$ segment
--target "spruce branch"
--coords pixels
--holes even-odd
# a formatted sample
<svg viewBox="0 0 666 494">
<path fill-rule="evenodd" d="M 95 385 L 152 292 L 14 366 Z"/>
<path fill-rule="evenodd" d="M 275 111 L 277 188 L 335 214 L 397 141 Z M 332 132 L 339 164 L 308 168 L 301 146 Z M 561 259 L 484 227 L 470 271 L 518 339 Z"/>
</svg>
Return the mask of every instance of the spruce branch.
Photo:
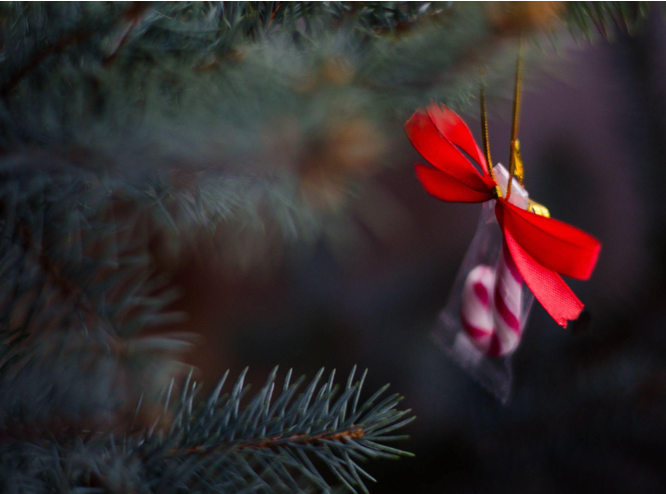
<svg viewBox="0 0 666 494">
<path fill-rule="evenodd" d="M 247 370 L 242 373 L 228 394 L 222 394 L 228 371 L 205 402 L 196 399 L 198 384 L 188 377 L 177 400 L 173 400 L 174 384 L 167 389 L 162 412 L 151 425 L 143 425 L 141 421 L 80 423 L 69 417 L 57 417 L 50 408 L 28 422 L 19 410 L 6 407 L 11 395 L 24 395 L 40 391 L 23 378 L 5 376 L 0 391 L 0 470 L 5 491 L 40 492 L 55 489 L 88 492 L 157 492 L 168 493 L 197 492 L 294 493 L 318 491 L 331 492 L 335 485 L 342 485 L 352 492 L 367 492 L 366 482 L 375 480 L 360 464 L 371 458 L 395 458 L 411 455 L 386 443 L 407 438 L 393 433 L 413 420 L 409 410 L 400 411 L 395 408 L 401 399 L 399 395 L 383 396 L 387 385 L 365 401 L 360 396 L 365 374 L 356 382 L 354 370 L 338 394 L 333 371 L 325 382 L 322 369 L 304 389 L 305 377 L 291 381 L 292 371 L 287 372 L 279 394 L 276 368 L 263 387 L 250 397 L 244 380 Z M 140 415 L 142 406 L 139 402 L 134 415 Z M 91 392 L 86 387 L 78 392 Z"/>
<path fill-rule="evenodd" d="M 352 191 L 380 170 L 390 149 L 392 123 L 433 97 L 458 109 L 471 101 L 477 93 L 479 65 L 500 80 L 507 71 L 506 57 L 513 49 L 512 43 L 497 42 L 517 37 L 517 31 L 501 31 L 489 7 L 480 4 L 419 2 L 180 2 L 116 4 L 49 4 L 36 2 L 0 5 L 2 53 L 7 65 L 0 89 L 7 97 L 0 111 L 0 149 L 23 149 L 27 145 L 58 152 L 80 149 L 94 157 L 87 166 L 113 170 L 145 192 L 154 191 L 154 206 L 174 239 L 186 229 L 206 228 L 207 232 L 233 230 L 230 219 L 258 238 L 265 232 L 276 232 L 279 240 L 325 238 L 338 218 L 352 224 L 365 215 L 350 206 Z M 545 17 L 557 27 L 559 17 L 579 31 L 597 19 L 631 19 L 631 8 L 622 3 L 582 3 Z M 228 257 L 242 258 L 262 249 L 255 241 L 254 249 L 241 247 L 242 255 L 230 249 Z M 646 14 L 642 6 L 633 15 L 638 20 Z"/>
<path fill-rule="evenodd" d="M 254 479 L 260 492 L 281 492 L 282 488 L 304 493 L 309 485 L 329 493 L 332 484 L 315 465 L 325 465 L 331 475 L 353 492 L 368 492 L 363 478 L 373 480 L 358 462 L 371 458 L 397 458 L 410 454 L 388 446 L 384 443 L 407 438 L 391 434 L 412 421 L 410 410 L 398 411 L 395 407 L 402 399 L 398 394 L 382 398 L 386 385 L 365 402 L 359 401 L 365 374 L 355 382 L 355 369 L 351 372 L 346 384 L 340 391 L 334 381 L 335 372 L 330 373 L 328 380 L 322 382 L 323 368 L 299 395 L 305 380 L 304 376 L 292 382 L 292 371 L 287 372 L 280 396 L 273 398 L 277 385 L 277 367 L 261 389 L 243 406 L 249 388 L 245 383 L 246 369 L 240 376 L 229 394 L 221 395 L 228 373 L 223 378 L 205 403 L 197 406 L 195 400 L 197 385 L 188 379 L 184 384 L 180 401 L 175 412 L 167 415 L 172 424 L 164 434 L 158 432 L 162 416 L 146 435 L 140 436 L 133 454 L 150 459 L 146 466 L 168 475 L 165 465 L 171 465 L 182 476 L 186 466 L 188 479 L 197 479 L 202 470 L 215 466 L 225 483 L 239 489 L 247 487 L 248 479 Z"/>
</svg>

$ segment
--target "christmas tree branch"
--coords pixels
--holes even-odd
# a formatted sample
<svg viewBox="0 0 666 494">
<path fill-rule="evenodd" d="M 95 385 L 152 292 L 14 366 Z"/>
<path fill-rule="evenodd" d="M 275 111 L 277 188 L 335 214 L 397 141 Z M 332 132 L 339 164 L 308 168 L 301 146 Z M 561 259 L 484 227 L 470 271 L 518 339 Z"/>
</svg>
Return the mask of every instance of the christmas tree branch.
<svg viewBox="0 0 666 494">
<path fill-rule="evenodd" d="M 194 492 L 310 492 L 312 488 L 329 493 L 337 483 L 352 491 L 367 491 L 366 480 L 375 481 L 360 463 L 373 458 L 396 458 L 410 454 L 385 444 L 408 437 L 393 434 L 413 420 L 409 410 L 395 410 L 400 397 L 396 395 L 381 398 L 386 386 L 366 400 L 361 400 L 361 386 L 366 374 L 357 382 L 352 371 L 342 392 L 337 396 L 333 373 L 322 383 L 322 370 L 305 389 L 300 390 L 304 377 L 291 384 L 291 370 L 286 376 L 280 394 L 276 397 L 276 369 L 254 397 L 248 397 L 244 371 L 229 393 L 220 397 L 228 372 L 206 401 L 196 400 L 198 385 L 188 377 L 176 403 L 172 403 L 173 383 L 167 392 L 162 413 L 151 425 L 137 418 L 143 405 L 139 404 L 133 420 L 125 422 L 83 419 L 68 414 L 58 415 L 58 409 L 40 407 L 29 412 L 6 406 L 12 394 L 14 402 L 25 403 L 26 397 L 39 391 L 39 382 L 32 382 L 11 373 L 2 378 L 0 390 L 0 470 L 9 486 L 21 488 L 52 485 L 59 461 L 73 466 L 59 478 L 73 489 L 108 488 L 121 482 L 124 487 L 170 493 L 184 488 Z M 10 471 L 2 471 L 10 457 L 22 460 Z M 26 377 L 37 377 L 31 370 Z M 35 468 L 42 468 L 37 476 Z"/>
<path fill-rule="evenodd" d="M 287 374 L 280 395 L 273 400 L 277 373 L 276 368 L 266 383 L 243 408 L 240 403 L 247 395 L 248 388 L 244 383 L 246 371 L 242 373 L 229 395 L 220 396 L 227 374 L 203 406 L 194 406 L 197 384 L 186 381 L 176 413 L 168 416 L 171 421 L 170 430 L 163 435 L 158 432 L 165 416 L 159 418 L 147 436 L 139 440 L 136 453 L 153 459 L 149 464 L 174 461 L 207 465 L 211 462 L 223 462 L 226 470 L 247 472 L 239 477 L 248 478 L 248 468 L 252 477 L 269 478 L 278 485 L 298 486 L 298 493 L 304 488 L 295 479 L 294 474 L 298 474 L 324 491 L 330 490 L 330 485 L 315 467 L 315 463 L 323 462 L 335 478 L 355 493 L 357 488 L 367 492 L 361 477 L 372 478 L 359 466 L 358 461 L 372 457 L 395 458 L 409 454 L 383 443 L 407 437 L 390 435 L 396 430 L 411 422 L 410 411 L 398 411 L 394 408 L 401 399 L 397 394 L 379 400 L 386 388 L 382 388 L 363 404 L 359 400 L 365 373 L 359 381 L 354 381 L 354 370 L 339 397 L 334 382 L 335 372 L 331 373 L 328 380 L 320 385 L 323 368 L 301 394 L 296 393 L 304 382 L 304 378 L 291 383 L 291 371 Z"/>
</svg>

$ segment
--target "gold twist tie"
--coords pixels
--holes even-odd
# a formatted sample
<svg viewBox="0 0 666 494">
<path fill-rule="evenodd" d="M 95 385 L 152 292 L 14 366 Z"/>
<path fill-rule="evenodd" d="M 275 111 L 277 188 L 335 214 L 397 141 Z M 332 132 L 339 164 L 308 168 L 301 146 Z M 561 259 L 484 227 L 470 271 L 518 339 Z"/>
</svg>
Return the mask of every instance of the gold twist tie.
<svg viewBox="0 0 666 494">
<path fill-rule="evenodd" d="M 528 211 L 543 217 L 550 218 L 550 213 L 547 207 L 530 199 L 528 201 Z"/>
</svg>

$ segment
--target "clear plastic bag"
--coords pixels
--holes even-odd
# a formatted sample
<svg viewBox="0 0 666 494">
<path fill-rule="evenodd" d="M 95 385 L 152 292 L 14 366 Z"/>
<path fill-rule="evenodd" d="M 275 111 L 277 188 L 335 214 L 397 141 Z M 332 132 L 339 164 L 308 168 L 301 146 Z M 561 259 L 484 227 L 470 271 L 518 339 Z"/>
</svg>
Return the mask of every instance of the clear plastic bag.
<svg viewBox="0 0 666 494">
<path fill-rule="evenodd" d="M 437 326 L 432 335 L 435 339 L 455 361 L 503 403 L 508 400 L 511 387 L 511 356 L 519 345 L 530 311 L 534 297 L 522 280 L 509 254 L 505 250 L 502 233 L 495 217 L 495 200 L 483 203 L 481 215 L 474 238 L 465 256 L 446 305 L 440 316 Z M 528 208 L 528 194 L 514 178 L 510 202 L 524 209 Z M 499 163 L 494 169 L 498 184 L 505 196 L 509 173 Z"/>
</svg>

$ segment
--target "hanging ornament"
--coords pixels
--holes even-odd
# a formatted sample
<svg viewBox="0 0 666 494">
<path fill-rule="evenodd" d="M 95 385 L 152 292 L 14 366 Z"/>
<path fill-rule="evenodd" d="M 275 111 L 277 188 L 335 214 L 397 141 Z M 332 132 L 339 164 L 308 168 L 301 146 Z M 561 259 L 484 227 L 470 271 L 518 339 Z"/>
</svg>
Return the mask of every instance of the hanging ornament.
<svg viewBox="0 0 666 494">
<path fill-rule="evenodd" d="M 506 401 L 510 391 L 511 376 L 510 357 L 520 343 L 532 302 L 535 297 L 552 318 L 563 327 L 579 317 L 584 306 L 559 275 L 586 280 L 592 275 L 600 250 L 600 243 L 590 235 L 572 226 L 551 218 L 547 208 L 531 200 L 524 186 L 524 172 L 517 135 L 520 104 L 521 58 L 519 54 L 516 76 L 509 170 L 499 164 L 492 166 L 489 145 L 484 91 L 482 86 L 480 98 L 484 152 L 478 147 L 468 127 L 458 115 L 445 106 L 433 104 L 416 112 L 405 125 L 407 135 L 416 149 L 431 166 L 416 164 L 416 174 L 426 191 L 441 200 L 453 202 L 483 202 L 483 208 L 477 231 L 455 281 L 452 293 L 441 315 L 441 324 L 434 335 L 452 357 L 501 400 Z"/>
</svg>

